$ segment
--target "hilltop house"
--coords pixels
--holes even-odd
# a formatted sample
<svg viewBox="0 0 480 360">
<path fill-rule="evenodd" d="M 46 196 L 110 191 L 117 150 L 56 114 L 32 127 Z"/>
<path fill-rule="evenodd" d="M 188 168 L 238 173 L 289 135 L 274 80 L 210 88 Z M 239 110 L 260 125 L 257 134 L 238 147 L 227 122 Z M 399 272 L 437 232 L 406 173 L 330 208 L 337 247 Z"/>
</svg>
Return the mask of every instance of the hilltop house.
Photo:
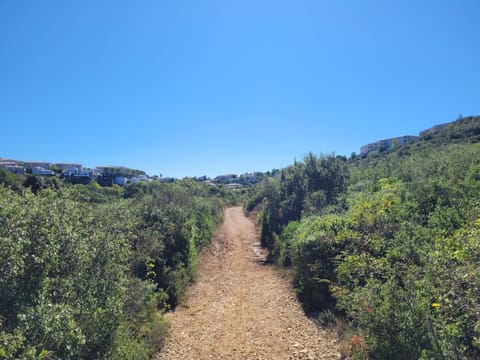
<svg viewBox="0 0 480 360">
<path fill-rule="evenodd" d="M 418 136 L 405 135 L 403 136 L 392 138 L 382 140 L 362 146 L 360 152 L 363 156 L 371 152 L 376 152 L 389 151 L 393 149 L 398 146 L 403 146 L 410 143 L 418 138 Z"/>
<path fill-rule="evenodd" d="M 121 186 L 125 186 L 127 184 L 128 180 L 128 178 L 124 176 L 115 176 L 113 180 L 114 184 Z"/>
<path fill-rule="evenodd" d="M 92 178 L 96 175 L 94 170 L 92 169 L 73 167 L 67 167 L 67 170 L 65 170 L 62 176 L 64 180 L 75 184 L 88 184 Z"/>
<path fill-rule="evenodd" d="M 49 169 L 50 168 L 50 164 L 49 162 L 35 161 L 28 161 L 30 162 L 25 162 L 24 165 L 28 168 L 32 169 L 33 170 L 35 168 Z"/>
<path fill-rule="evenodd" d="M 0 168 L 15 174 L 25 174 L 26 172 L 25 166 L 23 166 L 23 162 L 21 161 L 14 160 L 10 159 L 0 159 Z"/>
<path fill-rule="evenodd" d="M 214 181 L 220 183 L 233 183 L 237 181 L 237 175 L 235 174 L 226 174 L 224 175 L 220 175 L 215 178 Z"/>
<path fill-rule="evenodd" d="M 54 163 L 53 166 L 54 166 L 60 171 L 67 171 L 75 173 L 81 171 L 83 167 L 82 164 L 74 163 Z"/>
<path fill-rule="evenodd" d="M 16 165 L 12 165 L 8 166 L 0 166 L 0 167 L 5 169 L 5 170 L 15 174 L 22 174 L 22 175 L 26 174 L 26 170 L 24 166 Z"/>
<path fill-rule="evenodd" d="M 26 170 L 24 166 L 23 167 L 23 162 L 10 159 L 0 159 L 0 168 L 4 168 L 3 169 L 12 173 L 19 174 L 25 174 Z"/>
<path fill-rule="evenodd" d="M 53 176 L 54 174 L 54 172 L 52 170 L 43 168 L 44 167 L 33 167 L 32 170 L 32 174 L 34 175 L 49 176 Z"/>
<path fill-rule="evenodd" d="M 242 179 L 245 183 L 250 184 L 256 183 L 257 177 L 255 173 L 246 173 L 242 175 L 241 176 L 241 181 Z"/>
<path fill-rule="evenodd" d="M 139 175 L 136 177 L 130 178 L 128 182 L 132 184 L 134 184 L 140 182 L 151 182 L 152 180 L 148 177 L 145 175 Z"/>
</svg>

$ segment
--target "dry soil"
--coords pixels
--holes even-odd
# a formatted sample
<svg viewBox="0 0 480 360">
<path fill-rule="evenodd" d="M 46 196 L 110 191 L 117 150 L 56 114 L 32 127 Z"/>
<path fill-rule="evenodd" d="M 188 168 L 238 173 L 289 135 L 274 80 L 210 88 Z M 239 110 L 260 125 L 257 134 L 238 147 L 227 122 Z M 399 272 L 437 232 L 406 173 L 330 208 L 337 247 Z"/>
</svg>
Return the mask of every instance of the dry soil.
<svg viewBox="0 0 480 360">
<path fill-rule="evenodd" d="M 261 249 L 253 223 L 245 217 L 241 207 L 226 208 L 223 224 L 208 249 L 201 256 L 198 280 L 188 290 L 185 303 L 165 316 L 172 326 L 163 350 L 157 355 L 156 359 L 335 359 L 340 358 L 336 336 L 328 330 L 320 328 L 304 314 L 288 281 L 280 276 L 268 265 L 264 264 L 265 252 Z"/>
</svg>

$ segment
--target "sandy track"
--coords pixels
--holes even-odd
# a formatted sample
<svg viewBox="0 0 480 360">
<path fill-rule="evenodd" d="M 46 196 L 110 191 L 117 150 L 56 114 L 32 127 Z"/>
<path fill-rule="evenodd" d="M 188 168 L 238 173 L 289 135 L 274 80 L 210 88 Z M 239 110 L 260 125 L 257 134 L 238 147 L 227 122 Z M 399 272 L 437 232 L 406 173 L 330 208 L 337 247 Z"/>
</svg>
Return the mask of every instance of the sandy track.
<svg viewBox="0 0 480 360">
<path fill-rule="evenodd" d="M 188 291 L 186 305 L 177 307 L 176 311 L 165 315 L 171 324 L 170 334 L 162 351 L 155 359 L 340 359 L 336 337 L 330 332 L 320 329 L 304 315 L 288 282 L 275 274 L 270 266 L 263 265 L 264 254 L 259 245 L 254 226 L 250 220 L 245 217 L 240 207 L 226 209 L 223 224 L 209 248 L 203 253 L 200 264 L 199 276 L 196 282 Z"/>
</svg>

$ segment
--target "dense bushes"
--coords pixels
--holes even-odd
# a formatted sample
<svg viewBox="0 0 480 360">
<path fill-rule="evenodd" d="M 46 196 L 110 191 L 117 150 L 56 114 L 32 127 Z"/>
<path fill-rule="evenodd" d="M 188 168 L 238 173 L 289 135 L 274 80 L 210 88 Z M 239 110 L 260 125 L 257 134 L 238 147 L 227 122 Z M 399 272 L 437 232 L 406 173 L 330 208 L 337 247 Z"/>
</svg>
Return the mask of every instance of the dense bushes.
<svg viewBox="0 0 480 360">
<path fill-rule="evenodd" d="M 333 169 L 340 174 L 328 178 L 341 183 L 336 187 L 326 182 L 314 188 L 306 186 L 310 175 L 305 164 L 296 164 L 284 170 L 277 182 L 260 184 L 247 203 L 257 205 L 264 244 L 270 247 L 273 259 L 280 265 L 292 265 L 295 286 L 306 311 L 312 314 L 335 314 L 346 319 L 357 334 L 351 341 L 362 345 L 360 350 L 351 345 L 348 355 L 356 358 L 393 359 L 480 359 L 480 317 L 479 313 L 480 283 L 478 272 L 480 259 L 480 143 L 460 143 L 456 136 L 454 143 L 441 145 L 437 140 L 431 147 L 423 138 L 421 146 L 416 145 L 388 154 L 369 156 L 365 159 L 353 158 L 347 163 L 348 177 L 342 165 Z M 467 131 L 463 122 L 457 126 L 463 132 L 476 133 L 478 118 L 474 130 Z M 334 188 L 333 195 L 329 197 L 323 186 Z M 453 132 L 447 128 L 441 134 Z M 330 166 L 324 162 L 319 166 Z"/>
<path fill-rule="evenodd" d="M 185 285 L 194 277 L 198 251 L 209 239 L 221 216 L 222 199 L 208 195 L 208 189 L 193 182 L 180 182 L 166 185 L 154 184 L 147 186 L 145 193 L 123 200 L 123 190 L 119 188 L 106 189 L 81 185 L 59 189 L 39 189 L 37 196 L 29 191 L 15 192 L 0 185 L 0 318 L 0 358 L 51 359 L 116 358 L 146 359 L 150 357 L 166 332 L 167 326 L 159 311 L 177 305 Z"/>
<path fill-rule="evenodd" d="M 251 211 L 256 205 L 263 203 L 261 218 L 261 240 L 263 245 L 269 248 L 278 246 L 276 238 L 288 223 L 299 219 L 304 215 L 312 215 L 323 211 L 327 208 L 339 204 L 339 196 L 345 189 L 347 178 L 346 158 L 330 155 L 317 157 L 311 153 L 305 157 L 303 162 L 295 164 L 282 170 L 279 178 L 265 178 L 251 194 L 246 206 L 247 211 Z"/>
</svg>

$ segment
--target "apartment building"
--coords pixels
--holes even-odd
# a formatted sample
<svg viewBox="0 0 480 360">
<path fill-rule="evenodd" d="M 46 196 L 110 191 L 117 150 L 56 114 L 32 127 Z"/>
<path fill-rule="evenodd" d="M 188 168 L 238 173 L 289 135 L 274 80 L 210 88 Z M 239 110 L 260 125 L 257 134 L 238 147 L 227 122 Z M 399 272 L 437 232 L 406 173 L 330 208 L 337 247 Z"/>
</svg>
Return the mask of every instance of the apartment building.
<svg viewBox="0 0 480 360">
<path fill-rule="evenodd" d="M 365 145 L 360 148 L 360 152 L 363 156 L 371 152 L 376 152 L 389 151 L 393 149 L 398 146 L 403 146 L 410 143 L 418 138 L 418 136 L 406 135 L 404 136 L 397 137 L 386 139 L 380 140 L 376 142 Z"/>
</svg>

